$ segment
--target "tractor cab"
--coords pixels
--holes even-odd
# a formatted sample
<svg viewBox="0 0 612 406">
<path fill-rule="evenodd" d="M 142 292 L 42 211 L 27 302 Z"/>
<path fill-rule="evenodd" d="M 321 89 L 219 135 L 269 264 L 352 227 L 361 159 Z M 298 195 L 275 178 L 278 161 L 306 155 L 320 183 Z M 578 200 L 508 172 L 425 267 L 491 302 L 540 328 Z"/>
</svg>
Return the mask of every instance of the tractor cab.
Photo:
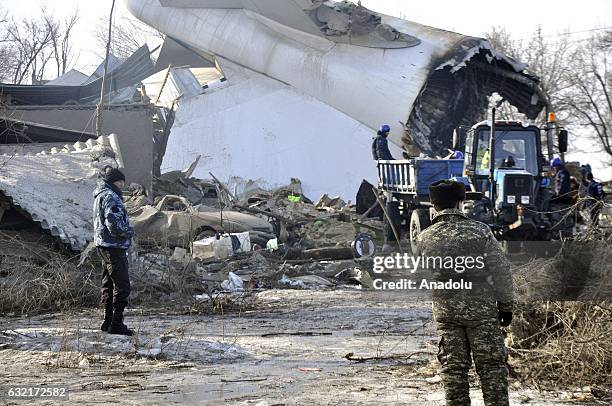
<svg viewBox="0 0 612 406">
<path fill-rule="evenodd" d="M 547 189 L 548 183 L 547 172 L 549 168 L 543 153 L 541 131 L 536 126 L 510 121 L 496 121 L 494 134 L 491 130 L 490 123 L 484 122 L 477 124 L 468 131 L 465 141 L 465 173 L 475 191 L 482 193 L 483 199 L 473 217 L 491 225 L 493 229 L 507 237 L 513 235 L 522 239 L 526 234 L 531 238 L 535 238 L 534 234 L 541 234 L 539 228 L 546 229 L 544 222 L 537 213 L 542 211 L 544 203 L 548 196 Z"/>
<path fill-rule="evenodd" d="M 500 208 L 506 204 L 534 204 L 533 196 L 538 186 L 536 182 L 544 173 L 545 159 L 541 149 L 540 129 L 534 126 L 524 126 L 518 122 L 511 122 L 497 121 L 494 142 L 494 153 L 490 154 L 491 134 L 490 126 L 486 122 L 475 125 L 468 133 L 466 141 L 465 166 L 468 177 L 472 179 L 475 189 L 489 199 L 495 195 L 496 207 Z M 498 187 L 495 194 L 492 190 L 493 182 Z M 491 159 L 495 161 L 491 169 Z M 518 195 L 513 192 L 525 193 Z"/>
</svg>

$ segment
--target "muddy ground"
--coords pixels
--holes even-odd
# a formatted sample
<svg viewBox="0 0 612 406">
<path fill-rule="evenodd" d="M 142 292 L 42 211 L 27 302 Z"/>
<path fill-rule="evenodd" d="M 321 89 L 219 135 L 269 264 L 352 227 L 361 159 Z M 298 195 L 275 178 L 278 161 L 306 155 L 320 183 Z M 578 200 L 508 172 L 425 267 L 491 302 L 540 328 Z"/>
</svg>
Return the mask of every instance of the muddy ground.
<svg viewBox="0 0 612 406">
<path fill-rule="evenodd" d="M 130 309 L 127 322 L 140 331 L 132 338 L 112 336 L 98 331 L 100 312 L 91 310 L 69 315 L 59 314 L 14 318 L 0 318 L 0 387 L 31 385 L 67 385 L 70 397 L 63 404 L 100 404 L 109 403 L 132 404 L 354 405 L 400 404 L 405 405 L 443 405 L 443 396 L 435 356 L 437 341 L 427 298 L 401 293 L 343 289 L 339 290 L 271 290 L 258 293 L 251 309 L 243 312 L 220 315 L 171 315 L 144 309 Z M 596 404 L 585 389 L 568 388 L 554 392 L 539 392 L 512 379 L 511 394 L 513 404 L 551 405 L 568 404 Z M 356 362 L 344 358 L 349 353 L 362 357 L 401 355 L 396 359 Z M 473 404 L 483 404 L 477 380 L 472 376 Z M 26 404 L 32 401 L 3 398 L 0 403 Z"/>
</svg>

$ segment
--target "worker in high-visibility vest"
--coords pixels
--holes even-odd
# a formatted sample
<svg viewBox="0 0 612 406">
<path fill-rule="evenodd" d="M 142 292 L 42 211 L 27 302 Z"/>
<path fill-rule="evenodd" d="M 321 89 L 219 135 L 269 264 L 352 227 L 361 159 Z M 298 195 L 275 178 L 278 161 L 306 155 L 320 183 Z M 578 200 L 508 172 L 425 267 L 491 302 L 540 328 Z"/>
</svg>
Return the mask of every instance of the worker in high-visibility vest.
<svg viewBox="0 0 612 406">
<path fill-rule="evenodd" d="M 484 174 L 488 174 L 489 170 L 490 153 L 489 152 L 488 148 L 479 148 L 477 152 L 477 170 L 478 174 L 482 175 Z"/>
</svg>

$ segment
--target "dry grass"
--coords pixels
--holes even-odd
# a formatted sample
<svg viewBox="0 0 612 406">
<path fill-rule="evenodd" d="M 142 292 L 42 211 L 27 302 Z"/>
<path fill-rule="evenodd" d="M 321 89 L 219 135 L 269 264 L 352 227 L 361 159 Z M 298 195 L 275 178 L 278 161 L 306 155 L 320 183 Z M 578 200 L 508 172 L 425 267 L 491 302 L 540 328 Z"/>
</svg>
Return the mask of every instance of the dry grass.
<svg viewBox="0 0 612 406">
<path fill-rule="evenodd" d="M 100 260 L 95 254 L 81 266 L 78 266 L 79 258 L 55 251 L 46 251 L 44 255 L 18 257 L 0 256 L 0 314 L 34 314 L 46 312 L 63 312 L 99 306 L 102 269 Z M 248 292 L 236 297 L 231 297 L 215 291 L 216 284 L 208 285 L 202 280 L 202 271 L 193 261 L 179 262 L 169 260 L 165 253 L 160 255 L 147 255 L 132 263 L 130 267 L 131 290 L 130 305 L 183 313 L 216 313 L 240 311 L 252 306 L 252 295 Z M 209 294 L 210 300 L 204 302 L 195 300 L 194 295 Z M 26 249 L 38 250 L 35 246 Z"/>
<path fill-rule="evenodd" d="M 612 374 L 612 306 L 608 303 L 556 302 L 542 302 L 521 306 L 516 313 L 516 318 L 512 325 L 508 339 L 510 348 L 514 356 L 512 364 L 525 380 L 537 386 L 547 383 L 572 386 L 598 385 L 610 385 Z"/>
<path fill-rule="evenodd" d="M 556 386 L 565 385 L 572 387 L 590 385 L 600 385 L 609 386 L 612 381 L 612 295 L 612 240 L 600 234 L 587 235 L 574 242 L 565 244 L 560 252 L 553 258 L 540 258 L 521 266 L 514 274 L 520 303 L 515 312 L 515 319 L 510 328 L 508 343 L 513 356 L 512 367 L 529 383 L 539 386 L 549 383 Z"/>
<path fill-rule="evenodd" d="M 86 269 L 78 269 L 76 265 L 76 259 L 57 254 L 51 257 L 44 264 L 31 260 L 5 260 L 0 263 L 0 289 L 2 293 L 0 297 L 0 314 L 16 313 L 21 314 L 29 314 L 50 311 L 60 311 L 96 305 L 99 301 L 99 278 L 96 271 L 92 268 Z"/>
</svg>

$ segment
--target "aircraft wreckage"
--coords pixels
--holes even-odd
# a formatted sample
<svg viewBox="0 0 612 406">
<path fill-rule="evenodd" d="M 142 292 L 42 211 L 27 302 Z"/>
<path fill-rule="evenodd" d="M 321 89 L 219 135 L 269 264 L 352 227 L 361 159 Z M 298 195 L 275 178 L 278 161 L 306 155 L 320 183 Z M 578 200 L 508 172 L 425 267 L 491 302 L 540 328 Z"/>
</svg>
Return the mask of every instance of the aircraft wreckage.
<svg viewBox="0 0 612 406">
<path fill-rule="evenodd" d="M 204 157 L 194 176 L 207 177 L 209 170 L 221 177 L 237 176 L 252 179 L 264 179 L 270 187 L 285 183 L 290 177 L 301 178 L 306 194 L 336 193 L 352 200 L 362 179 L 376 180 L 376 171 L 370 152 L 371 141 L 380 125 L 386 123 L 392 126 L 390 138 L 395 147 L 394 155 L 444 154 L 451 144 L 453 130 L 460 125 L 470 125 L 482 119 L 490 95 L 495 91 L 529 117 L 534 118 L 547 104 L 536 79 L 525 72 L 525 65 L 495 51 L 488 41 L 438 29 L 377 13 L 355 3 L 311 0 L 126 0 L 127 7 L 136 17 L 192 50 L 214 61 L 227 80 L 195 98 L 181 102 L 167 147 L 162 170 L 175 170 L 184 168 L 200 154 Z"/>
</svg>

